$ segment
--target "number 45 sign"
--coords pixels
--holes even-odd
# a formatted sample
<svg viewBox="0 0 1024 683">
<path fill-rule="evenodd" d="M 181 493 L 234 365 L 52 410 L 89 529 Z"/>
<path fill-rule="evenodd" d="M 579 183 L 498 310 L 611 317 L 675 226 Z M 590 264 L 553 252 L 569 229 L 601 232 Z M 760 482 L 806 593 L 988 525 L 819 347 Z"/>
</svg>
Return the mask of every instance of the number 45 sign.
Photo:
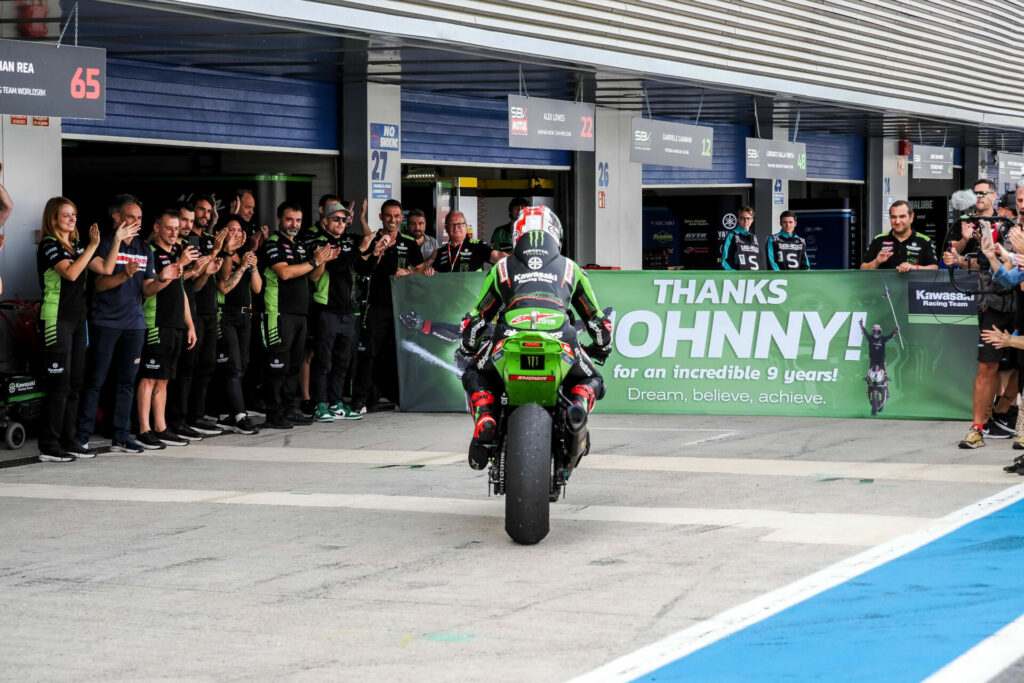
<svg viewBox="0 0 1024 683">
<path fill-rule="evenodd" d="M 60 47 L 20 41 L 0 40 L 0 114 L 55 116 L 75 118 L 105 119 L 106 82 L 106 53 L 104 49 L 78 47 L 65 45 Z"/>
</svg>

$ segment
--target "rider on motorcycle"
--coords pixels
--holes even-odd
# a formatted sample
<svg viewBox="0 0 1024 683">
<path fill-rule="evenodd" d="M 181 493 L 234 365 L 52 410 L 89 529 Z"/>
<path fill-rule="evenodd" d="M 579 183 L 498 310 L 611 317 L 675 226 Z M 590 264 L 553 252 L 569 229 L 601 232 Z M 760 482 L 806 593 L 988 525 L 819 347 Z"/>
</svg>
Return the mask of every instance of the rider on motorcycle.
<svg viewBox="0 0 1024 683">
<path fill-rule="evenodd" d="M 869 347 L 869 369 L 873 370 L 877 369 L 886 370 L 885 355 L 885 346 L 899 331 L 898 325 L 891 334 L 883 337 L 881 326 L 877 324 L 873 325 L 870 336 L 864 327 L 863 320 L 860 323 L 860 328 L 865 338 L 867 338 Z"/>
<path fill-rule="evenodd" d="M 577 427 L 582 427 L 595 402 L 604 396 L 604 383 L 590 358 L 604 361 L 612 350 L 612 325 L 596 301 L 586 274 L 574 261 L 560 254 L 562 229 L 558 216 L 546 206 L 524 208 L 513 224 L 513 250 L 511 255 L 498 261 L 490 271 L 474 308 L 463 323 L 461 353 L 473 357 L 463 376 L 463 385 L 470 396 L 475 428 L 469 451 L 469 464 L 476 471 L 486 467 L 488 459 L 487 445 L 494 441 L 497 426 L 494 414 L 496 397 L 503 391 L 502 381 L 491 360 L 490 348 L 497 340 L 513 333 L 499 313 L 525 309 L 543 308 L 567 311 L 571 303 L 595 343 L 584 350 L 579 344 L 570 313 L 561 329 L 552 334 L 573 348 L 574 363 L 562 384 L 571 402 L 566 418 Z M 490 321 L 495 321 L 493 335 L 486 334 Z"/>
</svg>

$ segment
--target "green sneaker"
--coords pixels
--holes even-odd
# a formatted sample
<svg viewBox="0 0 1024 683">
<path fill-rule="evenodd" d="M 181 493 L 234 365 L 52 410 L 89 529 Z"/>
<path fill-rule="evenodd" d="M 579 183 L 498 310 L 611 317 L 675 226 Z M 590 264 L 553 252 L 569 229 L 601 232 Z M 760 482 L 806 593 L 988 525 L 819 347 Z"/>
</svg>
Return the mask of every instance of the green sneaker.
<svg viewBox="0 0 1024 683">
<path fill-rule="evenodd" d="M 343 403 L 339 401 L 329 407 L 329 411 L 334 415 L 336 419 L 342 419 L 355 420 L 362 419 L 363 415 L 353 410 Z"/>
<path fill-rule="evenodd" d="M 333 422 L 335 418 L 331 410 L 329 409 L 327 404 L 322 402 L 317 404 L 314 413 L 314 420 L 317 422 Z"/>
</svg>

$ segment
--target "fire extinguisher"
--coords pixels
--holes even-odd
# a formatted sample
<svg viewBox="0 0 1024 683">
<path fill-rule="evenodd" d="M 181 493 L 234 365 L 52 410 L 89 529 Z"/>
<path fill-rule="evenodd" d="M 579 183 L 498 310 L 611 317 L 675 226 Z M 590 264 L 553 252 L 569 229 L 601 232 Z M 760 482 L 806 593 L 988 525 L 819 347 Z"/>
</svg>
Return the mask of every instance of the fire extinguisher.
<svg viewBox="0 0 1024 683">
<path fill-rule="evenodd" d="M 26 38 L 39 38 L 48 36 L 48 27 L 47 22 L 39 20 L 48 19 L 49 11 L 47 0 L 19 0 L 17 7 L 18 13 L 18 31 L 20 36 Z"/>
</svg>

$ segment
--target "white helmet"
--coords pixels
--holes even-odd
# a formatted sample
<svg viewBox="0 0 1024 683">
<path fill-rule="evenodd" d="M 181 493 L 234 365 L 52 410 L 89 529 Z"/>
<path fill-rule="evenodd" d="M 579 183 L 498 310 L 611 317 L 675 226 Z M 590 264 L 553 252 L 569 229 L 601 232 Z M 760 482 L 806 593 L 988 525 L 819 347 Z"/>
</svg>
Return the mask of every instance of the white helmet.
<svg viewBox="0 0 1024 683">
<path fill-rule="evenodd" d="M 558 217 L 548 206 L 537 206 L 527 207 L 520 212 L 513 225 L 512 239 L 514 246 L 523 234 L 535 230 L 542 230 L 555 238 L 560 249 L 563 231 Z"/>
</svg>

